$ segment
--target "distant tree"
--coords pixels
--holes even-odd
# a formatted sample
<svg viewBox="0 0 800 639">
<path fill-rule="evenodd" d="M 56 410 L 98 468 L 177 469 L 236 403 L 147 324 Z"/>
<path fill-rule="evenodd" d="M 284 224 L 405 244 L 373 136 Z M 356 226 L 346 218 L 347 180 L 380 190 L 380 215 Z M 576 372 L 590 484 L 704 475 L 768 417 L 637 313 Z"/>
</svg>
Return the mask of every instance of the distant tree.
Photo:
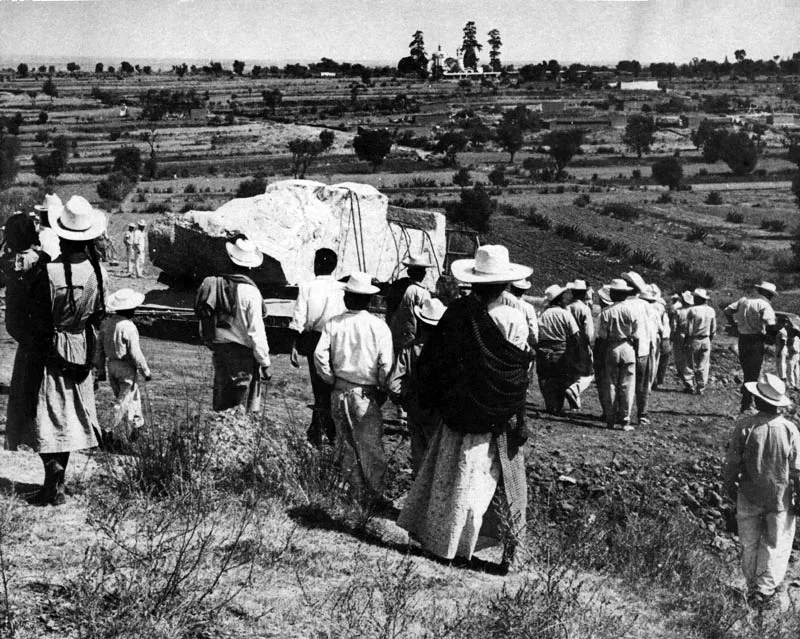
<svg viewBox="0 0 800 639">
<path fill-rule="evenodd" d="M 70 141 L 70 139 L 63 135 L 59 135 L 52 139 L 51 144 L 54 153 L 58 153 L 60 157 L 62 171 L 67 167 L 70 154 L 70 147 L 76 148 L 77 144 L 77 140 Z"/>
<path fill-rule="evenodd" d="M 237 188 L 235 195 L 236 198 L 246 198 L 264 194 L 267 186 L 265 179 L 256 177 L 240 182 Z"/>
<path fill-rule="evenodd" d="M 462 167 L 453 175 L 452 180 L 453 184 L 465 188 L 472 185 L 473 181 L 470 173 L 468 169 L 464 167 Z"/>
<path fill-rule="evenodd" d="M 283 95 L 279 89 L 277 88 L 270 90 L 266 89 L 262 91 L 262 99 L 266 107 L 270 109 L 272 115 L 274 116 L 278 107 L 282 100 Z"/>
<path fill-rule="evenodd" d="M 405 56 L 399 60 L 397 67 L 398 73 L 404 75 L 417 74 L 419 70 L 418 64 L 416 60 L 411 56 Z"/>
<path fill-rule="evenodd" d="M 493 186 L 500 187 L 507 186 L 509 182 L 506 176 L 506 169 L 504 165 L 498 163 L 487 176 L 489 181 Z"/>
<path fill-rule="evenodd" d="M 66 66 L 68 72 L 73 73 L 79 71 L 81 67 L 77 63 L 73 62 L 69 62 Z"/>
<path fill-rule="evenodd" d="M 424 35 L 422 31 L 418 30 L 412 35 L 412 40 L 409 45 L 410 55 L 414 62 L 416 71 L 421 75 L 426 75 L 427 73 L 428 57 L 425 50 Z"/>
<path fill-rule="evenodd" d="M 51 75 L 55 74 L 56 72 L 56 70 L 55 65 L 49 65 L 47 69 L 47 73 Z"/>
<path fill-rule="evenodd" d="M 173 72 L 180 78 L 185 76 L 189 69 L 185 62 L 179 65 L 173 65 Z"/>
<path fill-rule="evenodd" d="M 690 136 L 693 143 L 696 147 L 702 150 L 702 156 L 705 162 L 714 163 L 721 159 L 723 142 L 727 136 L 727 131 L 716 126 L 707 120 L 703 120 L 700 124 L 697 130 L 693 131 Z"/>
<path fill-rule="evenodd" d="M 392 144 L 392 136 L 390 131 L 386 129 L 370 129 L 359 127 L 357 134 L 353 140 L 353 148 L 357 156 L 360 160 L 369 162 L 375 171 L 383 162 L 385 157 L 389 154 Z"/>
<path fill-rule="evenodd" d="M 558 78 L 560 74 L 561 66 L 555 59 L 552 59 L 547 62 L 547 71 L 551 76 L 554 80 Z"/>
<path fill-rule="evenodd" d="M 680 186 L 683 176 L 683 170 L 680 161 L 674 157 L 667 157 L 656 160 L 652 166 L 652 173 L 653 177 L 660 185 L 667 186 L 671 190 L 676 190 Z"/>
<path fill-rule="evenodd" d="M 559 179 L 563 176 L 564 170 L 571 160 L 573 156 L 579 153 L 584 134 L 582 130 L 578 129 L 573 129 L 569 130 L 564 130 L 550 131 L 542 138 L 542 145 L 549 147 L 549 154 L 555 163 L 556 175 Z"/>
<path fill-rule="evenodd" d="M 29 74 L 29 69 L 28 65 L 24 63 L 20 63 L 17 67 L 16 75 L 20 78 L 27 78 Z"/>
<path fill-rule="evenodd" d="M 497 140 L 502 149 L 510 153 L 510 158 L 509 162 L 513 164 L 515 154 L 522 148 L 524 139 L 522 129 L 518 124 L 512 123 L 502 123 L 498 126 L 497 133 Z"/>
<path fill-rule="evenodd" d="M 64 168 L 63 156 L 58 152 L 54 150 L 48 154 L 42 155 L 32 155 L 34 173 L 43 179 L 47 179 L 48 177 L 60 175 Z"/>
<path fill-rule="evenodd" d="M 38 115 L 37 120 L 39 124 L 45 124 L 49 121 L 49 116 L 47 112 L 45 111 L 40 111 Z"/>
<path fill-rule="evenodd" d="M 462 223 L 480 232 L 487 232 L 490 227 L 490 218 L 494 210 L 495 206 L 482 184 L 476 184 L 472 189 L 462 189 L 460 195 L 460 201 L 448 209 L 448 215 L 453 222 Z"/>
<path fill-rule="evenodd" d="M 250 76 L 254 78 L 257 78 L 261 76 L 264 71 L 264 69 L 259 65 L 254 65 L 251 69 Z"/>
<path fill-rule="evenodd" d="M 43 146 L 46 146 L 49 141 L 49 133 L 45 130 L 41 130 L 36 133 L 35 137 L 35 141 L 39 143 Z"/>
<path fill-rule="evenodd" d="M 502 70 L 502 64 L 500 58 L 500 50 L 502 43 L 498 29 L 492 29 L 488 34 L 489 38 L 488 43 L 490 46 L 490 51 L 489 55 L 490 59 L 490 66 L 494 72 L 498 72 Z"/>
<path fill-rule="evenodd" d="M 107 68 L 107 73 L 110 74 L 114 74 L 116 71 L 115 67 L 111 65 L 110 64 Z"/>
<path fill-rule="evenodd" d="M 292 155 L 292 168 L 294 177 L 303 179 L 309 167 L 315 158 L 323 151 L 321 140 L 307 139 L 298 137 L 288 141 L 288 148 Z"/>
<path fill-rule="evenodd" d="M 747 55 L 746 50 L 742 49 L 737 49 L 734 53 L 735 58 L 737 62 L 737 63 L 741 63 L 745 60 Z"/>
<path fill-rule="evenodd" d="M 152 72 L 152 67 L 148 65 L 145 65 L 142 69 L 143 73 L 146 75 L 150 75 Z"/>
<path fill-rule="evenodd" d="M 360 79 L 362 83 L 367 86 L 372 86 L 372 72 L 370 68 L 366 68 L 361 71 Z"/>
<path fill-rule="evenodd" d="M 51 98 L 51 102 L 54 97 L 58 97 L 59 92 L 57 87 L 52 77 L 48 77 L 43 84 L 42 88 L 42 92 L 46 95 Z"/>
<path fill-rule="evenodd" d="M 124 146 L 113 150 L 114 161 L 112 170 L 124 173 L 131 181 L 138 182 L 142 167 L 142 160 L 140 148 L 133 146 Z"/>
<path fill-rule="evenodd" d="M 462 40 L 463 64 L 465 69 L 470 69 L 477 72 L 478 60 L 477 52 L 483 48 L 481 44 L 477 41 L 477 31 L 474 21 L 468 21 L 464 27 Z"/>
<path fill-rule="evenodd" d="M 5 126 L 9 134 L 16 136 L 19 135 L 21 127 L 24 122 L 24 118 L 20 112 L 17 112 L 16 114 L 5 122 Z"/>
<path fill-rule="evenodd" d="M 18 138 L 13 135 L 3 133 L 3 126 L 0 122 L 0 190 L 5 189 L 11 186 L 16 178 L 19 168 L 17 158 L 20 148 L 20 144 Z"/>
<path fill-rule="evenodd" d="M 104 71 L 104 65 L 102 62 L 98 62 L 95 66 L 95 73 L 98 74 L 102 74 Z"/>
<path fill-rule="evenodd" d="M 787 146 L 788 151 L 787 155 L 788 159 L 800 168 L 800 134 L 791 134 L 784 142 L 784 146 Z"/>
<path fill-rule="evenodd" d="M 465 134 L 460 131 L 448 131 L 439 137 L 434 148 L 436 152 L 445 154 L 445 163 L 449 166 L 457 166 L 457 154 L 466 148 L 468 140 Z"/>
<path fill-rule="evenodd" d="M 502 119 L 502 123 L 507 124 L 514 124 L 518 126 L 524 131 L 539 131 L 542 127 L 542 123 L 540 115 L 531 111 L 526 105 L 517 105 L 515 108 L 504 113 Z"/>
<path fill-rule="evenodd" d="M 119 69 L 121 73 L 130 75 L 134 73 L 135 69 L 128 61 L 122 61 L 119 66 Z"/>
<path fill-rule="evenodd" d="M 653 118 L 645 115 L 633 114 L 628 119 L 622 140 L 630 149 L 636 153 L 638 158 L 641 158 L 643 153 L 649 150 L 655 139 L 655 135 L 657 128 Z"/>
<path fill-rule="evenodd" d="M 134 187 L 134 182 L 124 173 L 120 171 L 115 171 L 110 174 L 97 185 L 97 193 L 102 199 L 114 202 L 119 202 L 123 200 Z"/>
<path fill-rule="evenodd" d="M 639 61 L 635 60 L 620 60 L 617 65 L 617 71 L 631 73 L 634 77 L 638 77 L 641 72 L 641 65 Z"/>
<path fill-rule="evenodd" d="M 324 129 L 319 133 L 319 138 L 323 152 L 329 150 L 333 146 L 335 139 L 335 134 L 332 130 L 328 129 Z"/>
<path fill-rule="evenodd" d="M 234 60 L 232 67 L 235 74 L 241 76 L 243 75 L 244 70 L 245 66 L 245 62 L 238 60 Z"/>
<path fill-rule="evenodd" d="M 755 169 L 758 163 L 758 149 L 754 141 L 743 131 L 728 133 L 722 144 L 721 158 L 729 167 L 735 176 L 742 176 L 752 173 Z"/>
<path fill-rule="evenodd" d="M 47 72 L 47 68 L 46 65 L 40 65 L 37 70 L 41 74 L 43 74 Z"/>
</svg>

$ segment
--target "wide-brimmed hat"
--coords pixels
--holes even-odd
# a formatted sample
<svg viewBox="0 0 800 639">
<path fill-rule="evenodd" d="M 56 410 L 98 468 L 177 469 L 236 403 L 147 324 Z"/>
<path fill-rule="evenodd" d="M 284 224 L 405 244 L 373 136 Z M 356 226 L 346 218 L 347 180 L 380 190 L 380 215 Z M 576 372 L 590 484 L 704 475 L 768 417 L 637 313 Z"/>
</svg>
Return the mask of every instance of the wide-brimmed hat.
<svg viewBox="0 0 800 639">
<path fill-rule="evenodd" d="M 634 289 L 623 279 L 621 278 L 614 278 L 609 286 L 609 291 L 632 293 Z"/>
<path fill-rule="evenodd" d="M 579 291 L 588 291 L 588 286 L 586 281 L 578 279 L 574 280 L 576 281 L 570 282 L 565 286 L 569 289 Z"/>
<path fill-rule="evenodd" d="M 790 405 L 791 401 L 786 394 L 786 384 L 777 376 L 770 373 L 766 373 L 756 382 L 746 382 L 744 385 L 749 392 L 771 405 L 778 407 L 784 407 Z"/>
<path fill-rule="evenodd" d="M 439 299 L 431 298 L 433 299 L 426 300 L 422 306 L 414 306 L 414 313 L 417 318 L 427 324 L 436 325 L 444 314 L 447 308 Z"/>
<path fill-rule="evenodd" d="M 655 302 L 659 299 L 655 291 L 651 285 L 647 285 L 639 294 L 640 298 L 648 302 Z"/>
<path fill-rule="evenodd" d="M 145 298 L 144 294 L 129 288 L 124 288 L 116 291 L 107 297 L 106 304 L 107 310 L 113 312 L 133 309 L 141 305 Z"/>
<path fill-rule="evenodd" d="M 630 283 L 639 293 L 645 290 L 647 286 L 642 276 L 635 271 L 631 271 L 625 273 L 622 275 L 623 279 Z"/>
<path fill-rule="evenodd" d="M 610 295 L 610 285 L 603 285 L 597 292 L 598 298 L 603 304 L 607 306 L 612 304 L 613 302 Z"/>
<path fill-rule="evenodd" d="M 84 197 L 75 195 L 71 197 L 65 205 L 49 209 L 49 223 L 56 235 L 64 239 L 77 241 L 93 239 L 102 235 L 106 227 L 106 219 L 103 212 L 94 208 Z"/>
<path fill-rule="evenodd" d="M 545 300 L 547 303 L 551 303 L 559 297 L 569 290 L 566 286 L 562 286 L 555 284 L 548 287 L 545 291 Z"/>
<path fill-rule="evenodd" d="M 773 296 L 777 294 L 777 289 L 775 284 L 767 281 L 763 281 L 760 283 L 755 285 L 754 288 L 761 291 L 768 293 Z"/>
<path fill-rule="evenodd" d="M 510 283 L 510 286 L 519 290 L 527 290 L 531 288 L 532 284 L 528 279 L 521 279 Z"/>
<path fill-rule="evenodd" d="M 709 295 L 706 289 L 698 288 L 696 288 L 692 293 L 694 298 L 701 298 L 706 301 L 710 299 Z"/>
<path fill-rule="evenodd" d="M 421 256 L 417 255 L 410 255 L 402 261 L 402 264 L 407 267 L 429 268 L 434 265 Z"/>
<path fill-rule="evenodd" d="M 233 242 L 226 242 L 226 250 L 232 262 L 237 265 L 249 268 L 254 268 L 260 266 L 263 262 L 263 254 L 252 241 L 244 238 L 240 238 Z"/>
<path fill-rule="evenodd" d="M 485 245 L 478 248 L 474 259 L 464 259 L 454 261 L 451 266 L 452 276 L 461 281 L 476 284 L 487 283 L 508 283 L 529 277 L 534 272 L 532 268 L 510 262 L 507 248 L 500 245 Z"/>
<path fill-rule="evenodd" d="M 43 201 L 41 205 L 35 205 L 34 209 L 39 212 L 47 212 L 51 209 L 59 208 L 63 206 L 63 203 L 60 197 L 57 194 L 54 193 L 50 194 L 45 194 Z"/>
<path fill-rule="evenodd" d="M 135 223 L 132 222 L 128 224 L 128 228 L 136 228 L 136 227 Z"/>
<path fill-rule="evenodd" d="M 685 290 L 687 291 L 682 292 L 680 296 L 683 303 L 689 305 L 694 305 L 694 300 L 693 295 L 691 291 Z"/>
<path fill-rule="evenodd" d="M 373 295 L 379 292 L 380 289 L 372 284 L 372 279 L 369 274 L 362 272 L 353 272 L 350 276 L 347 282 L 344 286 L 344 291 L 355 294 L 366 295 Z"/>
<path fill-rule="evenodd" d="M 139 226 L 146 226 L 146 222 L 144 219 L 140 219 L 137 224 Z"/>
</svg>

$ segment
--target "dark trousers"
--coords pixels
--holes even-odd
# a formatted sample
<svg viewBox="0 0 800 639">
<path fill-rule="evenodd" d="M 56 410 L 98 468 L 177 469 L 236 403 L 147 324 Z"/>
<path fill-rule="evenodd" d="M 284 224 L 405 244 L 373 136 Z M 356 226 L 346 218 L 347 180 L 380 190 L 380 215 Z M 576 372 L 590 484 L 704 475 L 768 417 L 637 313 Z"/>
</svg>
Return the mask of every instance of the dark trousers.
<svg viewBox="0 0 800 639">
<path fill-rule="evenodd" d="M 555 414 L 560 414 L 563 410 L 567 389 L 573 380 L 567 355 L 567 346 L 565 342 L 552 342 L 546 343 L 540 342 L 537 349 L 536 369 L 541 393 L 544 400 L 546 413 Z"/>
<path fill-rule="evenodd" d="M 653 377 L 654 354 L 651 347 L 651 351 L 648 355 L 642 356 L 637 356 L 636 369 L 635 397 L 637 412 L 639 418 L 647 417 L 648 404 Z"/>
<path fill-rule="evenodd" d="M 668 340 L 663 340 L 661 346 L 661 352 L 658 365 L 655 384 L 658 386 L 663 386 L 665 382 L 672 356 L 672 343 Z"/>
<path fill-rule="evenodd" d="M 302 354 L 306 355 L 314 400 L 311 422 L 307 430 L 307 439 L 314 444 L 321 444 L 323 432 L 331 444 L 335 441 L 336 431 L 331 414 L 331 393 L 334 387 L 326 383 L 317 372 L 314 361 L 314 351 L 322 334 L 318 332 L 308 332 L 302 334 L 301 340 L 302 344 Z"/>
<path fill-rule="evenodd" d="M 259 367 L 250 348 L 236 343 L 213 343 L 214 382 L 212 407 L 214 411 L 223 411 L 238 406 L 244 406 L 248 412 L 258 412 L 261 404 L 261 388 Z"/>
<path fill-rule="evenodd" d="M 762 335 L 758 334 L 756 335 L 740 335 L 738 343 L 739 353 L 739 359 L 743 372 L 743 382 L 755 382 L 759 379 L 763 363 L 765 347 L 764 346 L 764 339 Z M 747 410 L 752 406 L 753 402 L 752 394 L 742 385 L 741 411 Z"/>
</svg>

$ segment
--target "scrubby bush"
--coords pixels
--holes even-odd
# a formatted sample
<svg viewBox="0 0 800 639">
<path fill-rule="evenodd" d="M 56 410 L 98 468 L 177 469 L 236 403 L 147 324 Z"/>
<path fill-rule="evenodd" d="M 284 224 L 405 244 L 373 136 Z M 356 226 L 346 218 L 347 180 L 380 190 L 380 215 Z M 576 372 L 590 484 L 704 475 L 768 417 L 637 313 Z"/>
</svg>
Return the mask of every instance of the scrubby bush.
<svg viewBox="0 0 800 639">
<path fill-rule="evenodd" d="M 644 211 L 634 205 L 622 202 L 606 203 L 598 213 L 603 216 L 610 216 L 625 221 L 631 221 L 639 218 Z"/>
<path fill-rule="evenodd" d="M 552 228 L 552 221 L 550 217 L 543 213 L 538 212 L 535 207 L 531 207 L 525 217 L 526 223 L 537 228 L 544 230 L 548 230 Z"/>
<path fill-rule="evenodd" d="M 691 242 L 702 242 L 708 237 L 709 233 L 708 229 L 700 226 L 696 226 L 691 228 L 686 237 L 686 241 Z"/>
<path fill-rule="evenodd" d="M 573 201 L 573 205 L 581 208 L 585 207 L 589 205 L 591 201 L 591 197 L 586 193 L 582 193 L 576 197 Z"/>
<path fill-rule="evenodd" d="M 723 204 L 723 199 L 721 195 L 718 191 L 710 191 L 703 202 L 708 205 L 719 205 Z"/>
<path fill-rule="evenodd" d="M 485 232 L 489 230 L 489 220 L 496 206 L 482 185 L 478 184 L 470 189 L 461 189 L 460 200 L 448 208 L 448 215 L 452 221 L 461 223 L 480 232 Z"/>
<path fill-rule="evenodd" d="M 506 169 L 504 165 L 496 165 L 493 169 L 488 175 L 488 179 L 490 183 L 494 186 L 499 187 L 503 187 L 507 186 L 509 182 L 506 176 Z"/>
<path fill-rule="evenodd" d="M 781 232 L 785 230 L 786 226 L 786 222 L 782 220 L 772 219 L 768 220 L 762 220 L 760 227 L 763 230 L 774 232 Z"/>
<path fill-rule="evenodd" d="M 184 193 L 187 194 L 192 194 L 197 193 L 197 188 L 195 184 L 191 183 L 184 188 Z"/>
<path fill-rule="evenodd" d="M 581 242 L 585 236 L 578 225 L 558 223 L 554 228 L 555 234 L 565 239 L 572 241 Z"/>
<path fill-rule="evenodd" d="M 620 241 L 613 241 L 610 246 L 608 250 L 610 256 L 623 258 L 629 255 L 631 251 L 631 247 L 628 243 Z"/>
<path fill-rule="evenodd" d="M 742 213 L 732 211 L 726 214 L 725 221 L 730 223 L 739 224 L 743 223 L 744 217 Z"/>
<path fill-rule="evenodd" d="M 470 173 L 468 169 L 464 167 L 462 167 L 453 175 L 452 180 L 453 184 L 464 188 L 472 185 L 473 181 Z"/>
<path fill-rule="evenodd" d="M 236 198 L 246 198 L 264 194 L 267 185 L 264 179 L 258 178 L 250 178 L 252 179 L 245 180 L 239 183 L 235 195 Z"/>
<path fill-rule="evenodd" d="M 663 264 L 653 252 L 642 249 L 635 249 L 630 255 L 629 259 L 632 265 L 637 266 L 639 265 L 656 270 L 660 270 L 663 268 Z"/>
<path fill-rule="evenodd" d="M 134 187 L 134 183 L 126 174 L 121 171 L 115 171 L 97 185 L 97 193 L 102 199 L 117 202 L 122 201 Z"/>
<path fill-rule="evenodd" d="M 657 199 L 656 200 L 657 203 L 662 204 L 668 204 L 673 202 L 673 198 L 669 192 L 665 192 L 667 193 L 661 193 Z"/>
<path fill-rule="evenodd" d="M 141 152 L 139 148 L 134 146 L 124 146 L 113 151 L 114 162 L 113 163 L 113 171 L 123 173 L 131 180 L 135 182 L 138 181 L 142 166 Z"/>
</svg>

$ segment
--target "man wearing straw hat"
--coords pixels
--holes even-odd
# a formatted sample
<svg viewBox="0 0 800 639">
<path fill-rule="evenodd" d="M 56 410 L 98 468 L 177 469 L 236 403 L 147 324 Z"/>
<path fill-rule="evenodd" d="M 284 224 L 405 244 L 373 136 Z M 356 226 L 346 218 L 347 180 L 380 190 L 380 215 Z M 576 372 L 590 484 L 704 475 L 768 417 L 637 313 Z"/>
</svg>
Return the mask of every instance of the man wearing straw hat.
<svg viewBox="0 0 800 639">
<path fill-rule="evenodd" d="M 124 234 L 123 239 L 123 243 L 125 248 L 127 268 L 127 275 L 130 277 L 134 277 L 135 265 L 134 237 L 136 225 L 132 222 L 127 225 L 127 229 Z"/>
<path fill-rule="evenodd" d="M 264 323 L 264 308 L 261 293 L 250 276 L 250 271 L 263 263 L 263 255 L 253 242 L 244 238 L 226 243 L 226 250 L 234 268 L 232 273 L 206 277 L 199 287 L 195 302 L 195 312 L 201 320 L 201 334 L 206 345 L 213 351 L 214 377 L 213 410 L 220 411 L 244 405 L 249 412 L 258 412 L 261 404 L 261 379 L 269 379 L 270 356 Z"/>
<path fill-rule="evenodd" d="M 43 250 L 50 256 L 51 260 L 56 259 L 60 254 L 60 247 L 58 237 L 51 227 L 51 216 L 54 217 L 63 208 L 63 204 L 59 196 L 54 193 L 46 193 L 42 205 L 33 206 L 39 218 L 39 242 Z"/>
<path fill-rule="evenodd" d="M 529 331 L 528 344 L 532 349 L 536 347 L 539 333 L 537 313 L 535 307 L 529 302 L 523 299 L 523 295 L 531 288 L 531 282 L 527 279 L 522 279 L 510 283 L 507 290 L 504 294 L 504 299 L 512 306 L 519 308 L 525 316 Z"/>
<path fill-rule="evenodd" d="M 607 337 L 600 337 L 598 330 L 593 347 L 593 367 L 595 380 L 602 412 L 602 421 L 607 421 L 608 417 L 611 413 L 611 408 L 608 404 L 608 394 L 605 389 L 607 381 L 606 365 L 607 353 Z M 609 285 L 603 285 L 597 292 L 597 303 L 593 311 L 594 318 L 599 330 L 599 322 L 602 311 L 613 304 Z"/>
<path fill-rule="evenodd" d="M 418 328 L 416 337 L 413 343 L 404 347 L 397 358 L 387 386 L 393 401 L 402 405 L 407 414 L 408 426 L 411 442 L 412 469 L 414 473 L 418 471 L 433 435 L 442 420 L 438 410 L 421 408 L 419 400 L 419 379 L 417 363 L 420 354 L 447 308 L 439 299 L 430 299 L 423 306 L 413 308 L 418 321 Z"/>
<path fill-rule="evenodd" d="M 744 384 L 742 388 L 740 411 L 743 412 L 752 406 L 752 400 L 745 383 L 758 381 L 762 369 L 765 350 L 765 342 L 775 330 L 776 318 L 771 302 L 777 293 L 775 284 L 763 281 L 754 287 L 755 295 L 743 297 L 726 307 L 724 311 L 728 320 L 736 325 L 739 335 L 738 346 L 740 364 L 743 370 Z"/>
<path fill-rule="evenodd" d="M 335 429 L 331 416 L 331 387 L 318 376 L 314 362 L 314 351 L 319 340 L 324 326 L 329 320 L 345 311 L 343 285 L 332 277 L 338 262 L 337 254 L 329 248 L 321 248 L 316 251 L 314 261 L 314 280 L 300 283 L 292 320 L 288 328 L 297 332 L 290 355 L 290 362 L 295 367 L 299 367 L 299 357 L 304 356 L 307 360 L 314 401 L 311 423 L 307 430 L 307 438 L 315 446 L 321 445 L 323 433 L 331 444 L 335 441 Z"/>
<path fill-rule="evenodd" d="M 684 393 L 694 393 L 693 376 L 690 358 L 691 354 L 686 347 L 686 337 L 688 328 L 687 321 L 688 314 L 694 303 L 694 298 L 691 291 L 683 291 L 674 306 L 674 311 L 672 331 L 673 350 L 678 381 L 682 384 Z"/>
<path fill-rule="evenodd" d="M 693 293 L 694 305 L 689 309 L 686 319 L 686 331 L 685 348 L 690 357 L 691 369 L 693 376 L 694 392 L 699 395 L 704 394 L 708 379 L 710 367 L 711 344 L 716 333 L 716 313 L 708 304 L 709 296 L 707 290 L 700 288 L 696 288 Z"/>
<path fill-rule="evenodd" d="M 142 218 L 138 222 L 137 227 L 133 234 L 133 247 L 135 260 L 134 263 L 134 275 L 136 278 L 140 278 L 144 276 L 144 265 L 146 250 L 146 240 L 145 231 L 146 223 Z"/>
<path fill-rule="evenodd" d="M 611 305 L 605 307 L 600 314 L 597 338 L 605 344 L 605 375 L 602 390 L 604 397 L 602 404 L 604 408 L 606 423 L 609 428 L 619 427 L 624 430 L 634 430 L 630 423 L 635 396 L 635 375 L 636 375 L 638 328 L 639 317 L 625 301 L 636 292 L 625 280 L 619 278 L 612 281 L 608 289 Z"/>
<path fill-rule="evenodd" d="M 503 567 L 510 568 L 517 546 L 525 540 L 527 489 L 522 445 L 527 437 L 522 423 L 515 419 L 525 404 L 531 355 L 528 345 L 528 327 L 523 313 L 502 300 L 508 283 L 528 277 L 533 269 L 510 262 L 507 248 L 497 245 L 485 245 L 478 248 L 475 259 L 455 260 L 451 268 L 456 279 L 472 285 L 472 293 L 451 303 L 419 358 L 420 402 L 423 407 L 439 410 L 443 422 L 435 433 L 397 523 L 434 555 L 446 559 L 457 557 L 471 558 L 480 535 L 504 541 Z"/>
<path fill-rule="evenodd" d="M 545 289 L 545 300 L 547 307 L 542 313 L 539 319 L 539 340 L 537 347 L 536 367 L 539 384 L 547 413 L 558 415 L 563 413 L 567 390 L 572 381 L 573 369 L 572 364 L 580 358 L 579 328 L 573 316 L 566 307 L 569 301 L 569 288 L 555 284 Z M 589 349 L 588 342 L 584 348 Z"/>
<path fill-rule="evenodd" d="M 740 416 L 735 425 L 728 447 L 723 473 L 726 493 L 736 503 L 739 540 L 742 545 L 741 567 L 747 582 L 749 603 L 758 607 L 770 607 L 776 603 L 775 594 L 784 578 L 791 554 L 800 496 L 800 435 L 794 423 L 779 414 L 779 409 L 791 405 L 784 382 L 774 375 L 766 374 L 756 382 L 745 382 L 745 386 L 754 402 L 758 413 Z"/>
<path fill-rule="evenodd" d="M 653 378 L 658 326 L 653 312 L 650 308 L 650 304 L 656 300 L 652 291 L 637 272 L 631 270 L 622 276 L 633 288 L 636 294 L 628 298 L 625 303 L 631 307 L 633 313 L 637 320 L 637 331 L 636 394 L 637 421 L 639 425 L 645 425 L 650 423 L 647 411 Z"/>
<path fill-rule="evenodd" d="M 590 385 L 593 377 L 592 345 L 595 338 L 594 322 L 591 310 L 586 303 L 588 288 L 586 281 L 578 279 L 567 285 L 572 295 L 572 300 L 567 307 L 575 319 L 579 329 L 579 351 L 580 356 L 574 364 L 574 382 L 566 391 L 566 400 L 572 408 L 581 409 L 581 395 Z"/>
<path fill-rule="evenodd" d="M 398 354 L 403 347 L 413 342 L 415 337 L 417 324 L 414 308 L 422 306 L 431 296 L 428 290 L 422 283 L 425 277 L 427 270 L 433 265 L 421 256 L 409 255 L 402 263 L 407 269 L 407 275 L 410 280 L 394 313 L 389 324 L 391 330 L 395 353 Z"/>
<path fill-rule="evenodd" d="M 394 359 L 391 333 L 385 322 L 367 311 L 372 297 L 378 290 L 367 273 L 354 272 L 344 287 L 344 301 L 347 311 L 326 323 L 314 353 L 314 359 L 317 372 L 323 381 L 333 386 L 331 397 L 331 410 L 336 429 L 336 450 L 341 462 L 343 475 L 355 497 L 367 504 L 386 505 L 383 494 L 386 465 L 383 443 L 383 422 L 381 407 L 385 398 L 385 389 Z"/>
</svg>

